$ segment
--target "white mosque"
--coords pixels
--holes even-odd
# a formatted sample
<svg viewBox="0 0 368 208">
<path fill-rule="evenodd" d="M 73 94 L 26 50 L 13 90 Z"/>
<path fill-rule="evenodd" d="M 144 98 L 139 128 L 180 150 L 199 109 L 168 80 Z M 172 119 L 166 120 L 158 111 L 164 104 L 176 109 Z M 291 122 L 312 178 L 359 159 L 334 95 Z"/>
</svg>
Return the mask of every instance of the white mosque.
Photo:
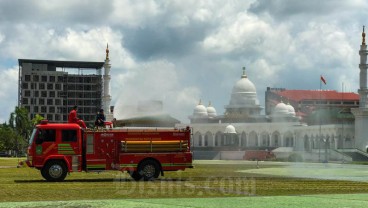
<svg viewBox="0 0 368 208">
<path fill-rule="evenodd" d="M 339 124 L 307 125 L 301 121 L 293 106 L 287 103 L 280 102 L 275 106 L 270 115 L 261 115 L 262 108 L 257 97 L 256 87 L 247 76 L 243 67 L 243 73 L 232 89 L 231 96 L 229 104 L 225 106 L 225 111 L 224 115 L 217 115 L 217 111 L 210 103 L 207 107 L 200 101 L 194 109 L 193 114 L 189 116 L 190 121 L 190 125 L 193 129 L 193 146 L 195 158 L 209 159 L 242 159 L 246 151 L 251 150 L 263 150 L 272 151 L 278 157 L 287 157 L 293 154 L 298 154 L 302 156 L 304 160 L 314 161 L 335 160 L 363 160 L 368 158 L 367 150 L 368 140 L 368 107 L 367 98 L 368 94 L 367 83 L 367 59 L 368 51 L 365 42 L 364 27 L 362 35 L 363 40 L 359 51 L 360 57 L 360 88 L 358 91 L 360 99 L 359 107 L 351 110 L 355 117 L 355 123 Z M 178 127 L 184 126 L 188 124 L 177 124 Z"/>
</svg>

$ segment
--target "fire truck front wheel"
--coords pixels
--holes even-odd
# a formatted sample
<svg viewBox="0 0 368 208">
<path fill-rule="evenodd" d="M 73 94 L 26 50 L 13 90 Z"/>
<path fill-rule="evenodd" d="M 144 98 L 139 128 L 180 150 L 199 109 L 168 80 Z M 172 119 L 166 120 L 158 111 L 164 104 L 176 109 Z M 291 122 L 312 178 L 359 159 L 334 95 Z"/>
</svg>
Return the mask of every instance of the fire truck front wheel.
<svg viewBox="0 0 368 208">
<path fill-rule="evenodd" d="M 130 171 L 128 172 L 132 178 L 136 181 L 138 181 L 142 179 L 142 175 L 141 175 L 136 171 Z"/>
<path fill-rule="evenodd" d="M 43 167 L 41 171 L 41 175 L 48 181 L 53 182 L 59 182 L 64 180 L 67 174 L 67 168 L 64 162 L 59 160 L 54 160 L 47 162 L 45 166 Z"/>
<path fill-rule="evenodd" d="M 155 161 L 150 159 L 151 160 L 146 160 L 142 162 L 141 163 L 138 167 L 138 174 L 142 176 L 145 181 L 153 180 L 154 179 L 159 177 L 160 172 L 160 168 L 159 164 Z"/>
</svg>

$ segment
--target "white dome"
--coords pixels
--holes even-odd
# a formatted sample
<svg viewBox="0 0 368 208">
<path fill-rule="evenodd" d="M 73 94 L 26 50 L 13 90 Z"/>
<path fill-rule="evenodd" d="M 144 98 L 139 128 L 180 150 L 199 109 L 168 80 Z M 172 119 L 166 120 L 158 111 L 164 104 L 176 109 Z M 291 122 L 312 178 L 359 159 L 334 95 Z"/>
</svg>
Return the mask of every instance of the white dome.
<svg viewBox="0 0 368 208">
<path fill-rule="evenodd" d="M 236 133 L 235 128 L 233 125 L 228 125 L 225 130 L 224 133 Z"/>
<path fill-rule="evenodd" d="M 256 93 L 256 88 L 254 84 L 248 79 L 246 75 L 245 76 L 243 75 L 241 80 L 237 81 L 233 88 L 232 93 Z"/>
<path fill-rule="evenodd" d="M 245 73 L 245 68 L 243 68 L 243 75 L 242 75 L 240 80 L 236 82 L 232 90 L 231 98 L 230 100 L 229 107 L 246 107 L 244 106 L 253 107 L 260 104 L 257 98 L 256 89 L 255 85 L 248 79 L 246 74 Z"/>
<path fill-rule="evenodd" d="M 286 106 L 288 110 L 289 115 L 291 116 L 295 116 L 296 115 L 294 107 L 288 103 Z"/>
<path fill-rule="evenodd" d="M 216 117 L 217 115 L 216 109 L 215 108 L 211 106 L 211 102 L 207 108 L 207 111 L 208 117 Z"/>
<path fill-rule="evenodd" d="M 280 103 L 276 105 L 274 110 L 274 114 L 281 115 L 289 115 L 289 110 L 287 106 L 282 102 L 280 102 Z"/>
<path fill-rule="evenodd" d="M 201 104 L 201 100 L 198 105 L 194 108 L 193 116 L 196 117 L 208 117 L 207 108 L 203 105 Z"/>
</svg>

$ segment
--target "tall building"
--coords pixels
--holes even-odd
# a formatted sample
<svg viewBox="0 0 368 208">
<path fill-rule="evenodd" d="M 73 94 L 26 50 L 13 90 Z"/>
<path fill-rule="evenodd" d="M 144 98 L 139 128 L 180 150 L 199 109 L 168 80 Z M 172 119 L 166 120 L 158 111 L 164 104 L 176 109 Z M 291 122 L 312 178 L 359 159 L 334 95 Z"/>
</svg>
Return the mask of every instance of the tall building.
<svg viewBox="0 0 368 208">
<path fill-rule="evenodd" d="M 74 105 L 78 105 L 78 116 L 86 122 L 91 124 L 95 119 L 96 113 L 103 105 L 102 100 L 103 78 L 102 80 L 101 70 L 105 62 L 62 61 L 48 60 L 19 59 L 19 75 L 18 106 L 24 107 L 28 110 L 31 120 L 37 113 L 52 122 L 66 122 L 69 112 Z"/>
</svg>

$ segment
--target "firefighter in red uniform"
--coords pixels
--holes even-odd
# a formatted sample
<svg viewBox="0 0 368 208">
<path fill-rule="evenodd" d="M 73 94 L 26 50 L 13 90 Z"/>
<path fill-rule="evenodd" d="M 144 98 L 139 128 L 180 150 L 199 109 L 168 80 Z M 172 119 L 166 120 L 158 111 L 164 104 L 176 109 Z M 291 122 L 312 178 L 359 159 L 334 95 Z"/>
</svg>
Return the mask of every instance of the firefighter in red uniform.
<svg viewBox="0 0 368 208">
<path fill-rule="evenodd" d="M 82 128 L 87 128 L 85 122 L 77 117 L 77 113 L 78 107 L 76 106 L 74 106 L 70 112 L 68 118 L 68 123 L 75 123 L 79 124 Z"/>
</svg>

